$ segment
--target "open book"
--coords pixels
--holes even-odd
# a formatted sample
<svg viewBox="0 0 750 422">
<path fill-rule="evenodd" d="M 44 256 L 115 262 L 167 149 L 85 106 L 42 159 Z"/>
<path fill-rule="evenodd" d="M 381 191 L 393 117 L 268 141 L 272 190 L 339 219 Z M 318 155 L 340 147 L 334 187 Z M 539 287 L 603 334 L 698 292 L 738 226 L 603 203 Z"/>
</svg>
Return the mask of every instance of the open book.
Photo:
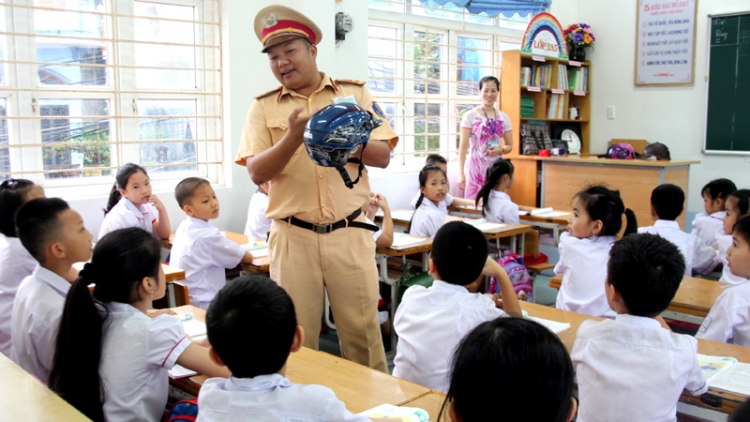
<svg viewBox="0 0 750 422">
<path fill-rule="evenodd" d="M 394 421 L 411 422 L 425 422 L 429 421 L 429 415 L 425 410 L 411 407 L 401 407 L 388 404 L 384 404 L 359 414 L 372 418 L 380 418 L 393 419 Z"/>
<path fill-rule="evenodd" d="M 493 230 L 504 227 L 506 224 L 498 223 L 488 222 L 483 217 L 478 219 L 470 220 L 465 220 L 467 223 L 472 225 L 481 231 L 486 231 Z"/>
<path fill-rule="evenodd" d="M 750 395 L 750 364 L 740 363 L 734 358 L 730 357 L 721 357 L 698 354 L 698 360 L 707 383 L 710 387 L 736 393 L 742 395 L 746 396 Z"/>
<path fill-rule="evenodd" d="M 392 242 L 391 248 L 397 250 L 405 249 L 413 245 L 423 242 L 426 239 L 423 237 L 414 237 L 404 233 L 394 233 L 393 244 Z"/>
<path fill-rule="evenodd" d="M 252 254 L 254 258 L 259 258 L 268 256 L 268 246 L 267 242 L 263 241 L 256 242 L 251 242 L 241 246 Z"/>
<path fill-rule="evenodd" d="M 549 218 L 569 216 L 571 214 L 568 212 L 554 211 L 554 209 L 550 207 L 546 207 L 548 208 L 544 208 L 534 209 L 529 211 L 523 210 L 519 210 L 519 216 L 533 216 L 545 218 Z"/>
<path fill-rule="evenodd" d="M 189 319 L 191 320 L 186 320 L 182 322 L 185 333 L 186 334 L 191 337 L 196 337 L 208 334 L 207 333 L 206 323 L 199 321 L 195 319 Z"/>
<path fill-rule="evenodd" d="M 545 319 L 536 317 L 524 316 L 527 318 L 543 325 L 551 331 L 556 334 L 567 330 L 571 328 L 571 325 L 568 323 L 564 323 Z"/>
</svg>

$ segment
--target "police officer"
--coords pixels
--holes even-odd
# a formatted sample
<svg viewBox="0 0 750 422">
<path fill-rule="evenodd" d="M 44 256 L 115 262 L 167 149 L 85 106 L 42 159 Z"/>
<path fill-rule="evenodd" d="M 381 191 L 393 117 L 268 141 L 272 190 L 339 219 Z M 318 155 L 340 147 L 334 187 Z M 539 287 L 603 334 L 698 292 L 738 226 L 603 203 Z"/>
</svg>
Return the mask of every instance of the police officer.
<svg viewBox="0 0 750 422">
<path fill-rule="evenodd" d="M 362 155 L 364 165 L 385 168 L 389 163 L 391 150 L 397 145 L 398 138 L 362 81 L 334 80 L 317 70 L 317 50 L 322 34 L 318 26 L 301 13 L 283 6 L 269 6 L 260 11 L 255 19 L 255 31 L 269 59 L 271 70 L 281 86 L 258 96 L 249 111 L 235 163 L 246 166 L 253 182 L 259 184 L 270 181 L 267 215 L 272 221 L 269 242 L 270 276 L 288 291 L 294 302 L 299 323 L 306 331 L 305 346 L 317 349 L 325 292 L 329 297 L 344 358 L 386 372 L 387 368 L 377 315 L 378 277 L 375 261 L 375 245 L 371 232 L 361 228 L 348 227 L 348 222 L 365 221 L 360 209 L 369 197 L 370 189 L 366 170 L 354 188 L 348 190 L 336 168 L 316 166 L 307 154 L 303 142 L 304 125 L 316 111 L 337 101 L 357 103 L 383 120 L 383 125 L 374 130 Z M 358 177 L 359 165 L 350 162 L 345 167 L 352 181 Z"/>
</svg>

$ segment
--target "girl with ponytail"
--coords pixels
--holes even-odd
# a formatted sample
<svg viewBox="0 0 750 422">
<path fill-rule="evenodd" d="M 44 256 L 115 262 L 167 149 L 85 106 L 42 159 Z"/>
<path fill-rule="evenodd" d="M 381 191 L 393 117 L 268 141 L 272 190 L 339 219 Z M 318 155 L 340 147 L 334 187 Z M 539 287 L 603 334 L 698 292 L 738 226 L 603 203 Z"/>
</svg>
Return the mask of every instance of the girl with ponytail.
<svg viewBox="0 0 750 422">
<path fill-rule="evenodd" d="M 474 204 L 470 200 L 459 198 L 453 198 L 448 192 L 448 185 L 446 173 L 439 167 L 435 165 L 425 165 L 419 174 L 420 194 L 415 206 L 415 211 L 410 221 L 406 232 L 416 236 L 433 237 L 444 222 L 444 220 L 448 213 L 447 207 L 452 204 L 469 206 Z"/>
<path fill-rule="evenodd" d="M 488 170 L 487 178 L 484 184 L 477 194 L 476 206 L 483 202 L 482 214 L 489 221 L 494 222 L 515 224 L 519 224 L 519 208 L 505 191 L 513 186 L 513 179 L 514 167 L 509 160 L 499 159 L 494 162 Z"/>
<path fill-rule="evenodd" d="M 53 367 L 48 386 L 93 421 L 160 421 L 167 403 L 168 389 L 168 370 L 179 364 L 205 375 L 226 377 L 230 375 L 226 369 L 210 361 L 208 349 L 195 344 L 186 336 L 181 322 L 173 316 L 165 315 L 149 318 L 146 314 L 153 300 L 163 298 L 166 290 L 166 283 L 160 260 L 161 241 L 140 228 L 128 228 L 114 231 L 103 237 L 95 246 L 91 262 L 86 264 L 68 293 L 58 335 Z M 91 284 L 95 286 L 92 294 L 88 291 Z"/>
<path fill-rule="evenodd" d="M 600 185 L 594 185 L 580 192 L 574 197 L 573 214 L 569 223 L 569 232 L 561 235 L 559 246 L 560 258 L 555 268 L 555 273 L 564 277 L 557 298 L 556 308 L 594 316 L 614 318 L 616 314 L 609 306 L 605 293 L 605 283 L 610 250 L 617 240 L 617 236 L 622 227 L 623 214 L 626 220 L 624 236 L 636 233 L 638 225 L 633 211 L 625 207 L 618 191 L 609 189 Z"/>
</svg>

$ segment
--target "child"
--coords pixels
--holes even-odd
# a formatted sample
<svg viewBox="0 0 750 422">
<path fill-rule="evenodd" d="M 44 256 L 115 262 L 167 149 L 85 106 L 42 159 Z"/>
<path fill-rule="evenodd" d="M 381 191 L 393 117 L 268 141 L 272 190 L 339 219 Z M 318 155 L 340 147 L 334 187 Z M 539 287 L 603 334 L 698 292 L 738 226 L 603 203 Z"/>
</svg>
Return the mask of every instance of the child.
<svg viewBox="0 0 750 422">
<path fill-rule="evenodd" d="M 156 195 L 152 193 L 152 189 L 148 175 L 143 167 L 133 163 L 127 163 L 117 172 L 116 181 L 112 188 L 102 224 L 99 233 L 99 239 L 103 238 L 107 233 L 118 229 L 130 227 L 139 227 L 151 233 L 162 239 L 169 239 L 171 232 L 171 228 L 167 212 L 164 205 Z"/>
<path fill-rule="evenodd" d="M 603 186 L 598 185 L 587 188 L 575 196 L 572 215 L 569 225 L 569 232 L 560 236 L 559 250 L 560 258 L 554 270 L 557 275 L 563 274 L 562 284 L 556 302 L 556 308 L 589 315 L 613 318 L 616 314 L 608 305 L 604 289 L 606 274 L 606 265 L 609 255 L 609 251 L 614 243 L 622 225 L 623 212 L 628 220 L 624 235 L 635 233 L 637 229 L 636 217 L 632 210 L 626 209 L 620 197 L 619 191 L 610 190 Z"/>
<path fill-rule="evenodd" d="M 39 263 L 32 274 L 24 279 L 17 291 L 13 306 L 12 331 L 12 359 L 20 366 L 46 384 L 52 367 L 55 350 L 55 341 L 63 311 L 65 296 L 70 288 L 70 283 L 65 277 L 70 275 L 73 263 L 88 261 L 91 256 L 92 244 L 92 235 L 86 229 L 80 214 L 71 209 L 66 202 L 58 198 L 38 198 L 28 202 L 19 209 L 16 218 L 18 236 L 26 249 Z"/>
<path fill-rule="evenodd" d="M 724 235 L 723 219 L 726 214 L 725 209 L 725 203 L 728 195 L 737 190 L 735 184 L 731 181 L 727 179 L 716 179 L 704 186 L 701 193 L 704 203 L 704 212 L 697 215 L 693 221 L 692 226 L 692 233 L 700 238 L 702 242 L 710 246 L 716 246 L 716 236 Z"/>
<path fill-rule="evenodd" d="M 732 243 L 732 230 L 737 221 L 744 216 L 750 215 L 750 190 L 746 189 L 741 189 L 730 194 L 725 202 L 725 208 L 726 214 L 723 219 L 723 225 L 724 235 L 717 235 L 716 242 L 718 251 L 717 255 L 718 259 L 723 265 L 722 275 L 719 281 L 735 284 L 739 284 L 747 281 L 747 279 L 734 274 L 728 266 L 727 252 Z"/>
<path fill-rule="evenodd" d="M 14 219 L 17 210 L 24 204 L 33 199 L 44 197 L 44 191 L 42 187 L 35 184 L 31 181 L 23 179 L 7 179 L 0 184 L 0 352 L 10 358 L 11 352 L 11 325 L 13 303 L 17 290 L 23 279 L 32 274 L 38 263 L 23 246 L 17 237 Z"/>
<path fill-rule="evenodd" d="M 254 258 L 249 251 L 229 239 L 207 220 L 219 218 L 219 202 L 209 182 L 204 179 L 192 177 L 182 180 L 176 187 L 175 196 L 179 205 L 188 216 L 179 226 L 174 237 L 170 263 L 176 267 L 185 270 L 185 278 L 184 283 L 188 288 L 191 304 L 202 309 L 207 309 L 216 294 L 226 283 L 225 269 L 237 266 L 241 262 L 250 264 Z"/>
<path fill-rule="evenodd" d="M 653 189 L 651 197 L 651 216 L 654 221 L 653 226 L 639 228 L 637 232 L 656 234 L 668 240 L 677 246 L 685 260 L 685 276 L 691 276 L 694 271 L 700 274 L 706 274 L 713 270 L 718 263 L 714 249 L 708 246 L 696 236 L 682 231 L 675 220 L 682 213 L 685 196 L 681 188 L 672 184 L 664 184 Z"/>
<path fill-rule="evenodd" d="M 473 205 L 472 201 L 465 199 L 452 197 L 448 192 L 448 187 L 446 174 L 441 168 L 431 165 L 427 165 L 419 172 L 420 194 L 415 205 L 416 209 L 407 228 L 407 232 L 415 236 L 433 237 L 443 224 L 448 212 L 446 207 L 452 204 L 463 205 Z"/>
<path fill-rule="evenodd" d="M 479 206 L 481 200 L 483 203 L 482 214 L 489 221 L 503 223 L 519 224 L 519 208 L 505 191 L 513 186 L 513 178 L 514 168 L 511 162 L 503 159 L 498 159 L 493 163 L 488 171 L 488 175 L 484 185 L 479 191 L 477 195 L 476 205 Z"/>
<path fill-rule="evenodd" d="M 425 166 L 429 165 L 436 166 L 443 170 L 443 172 L 447 175 L 448 171 L 447 168 L 447 160 L 442 156 L 438 154 L 431 154 L 426 158 L 425 162 Z M 412 208 L 416 208 L 416 204 L 419 199 L 420 194 L 419 191 L 410 203 Z"/>
<path fill-rule="evenodd" d="M 444 393 L 448 392 L 450 357 L 458 343 L 465 335 L 479 324 L 506 315 L 521 317 L 522 312 L 512 284 L 505 270 L 494 260 L 488 256 L 489 248 L 486 237 L 476 228 L 461 221 L 453 221 L 442 226 L 434 238 L 428 271 L 435 281 L 431 287 L 413 286 L 406 291 L 395 315 L 394 326 L 399 338 L 393 375 Z M 500 285 L 503 300 L 499 302 L 481 294 L 471 293 L 464 287 L 475 281 L 480 274 L 496 277 Z"/>
<path fill-rule="evenodd" d="M 252 420 L 369 421 L 367 417 L 353 415 L 329 388 L 317 385 L 301 385 L 291 383 L 285 376 L 289 354 L 300 350 L 304 339 L 304 330 L 297 323 L 293 302 L 285 290 L 266 277 L 254 275 L 237 279 L 227 285 L 217 294 L 206 315 L 208 338 L 211 345 L 210 356 L 217 364 L 226 365 L 233 375 L 228 379 L 215 378 L 205 381 L 199 393 L 199 412 L 197 420 L 201 422 Z M 263 339 L 263 347 L 258 347 L 257 338 Z M 251 327 L 254 336 L 246 335 Z"/>
<path fill-rule="evenodd" d="M 576 372 L 580 396 L 578 421 L 675 421 L 678 401 L 684 389 L 695 395 L 704 394 L 708 388 L 697 359 L 697 340 L 690 336 L 672 333 L 660 315 L 669 305 L 681 283 L 685 265 L 677 247 L 667 240 L 653 234 L 635 234 L 619 241 L 611 248 L 606 280 L 607 301 L 617 313 L 616 319 L 598 322 L 587 320 L 580 325 L 571 355 Z"/>
<path fill-rule="evenodd" d="M 578 403 L 573 396 L 575 375 L 569 354 L 559 338 L 547 328 L 536 322 L 520 318 L 499 318 L 480 324 L 463 339 L 453 355 L 450 384 L 441 413 L 435 420 L 440 420 L 447 403 L 449 416 L 454 421 L 473 422 L 497 420 L 517 420 L 559 422 L 569 422 L 575 415 Z M 477 380 L 491 380 L 492 388 L 477 388 Z M 503 408 L 501 419 L 498 413 L 498 408 Z"/>
<path fill-rule="evenodd" d="M 160 315 L 152 319 L 145 314 L 154 299 L 160 299 L 165 295 L 166 281 L 160 261 L 161 241 L 137 227 L 115 230 L 97 243 L 90 263 L 86 264 L 68 293 L 56 343 L 57 349 L 49 382 L 49 387 L 93 421 L 143 421 L 158 422 L 162 419 L 168 396 L 168 372 L 176 363 L 208 376 L 229 376 L 229 372 L 211 362 L 208 349 L 193 343 L 186 336 L 181 322 L 172 315 Z M 91 294 L 88 288 L 92 283 L 96 286 Z"/>
<path fill-rule="evenodd" d="M 267 239 L 270 231 L 271 224 L 271 220 L 267 218 L 265 214 L 268 206 L 268 190 L 270 186 L 270 182 L 265 182 L 258 185 L 258 189 L 252 196 L 249 205 L 245 230 L 244 235 L 251 239 Z"/>
<path fill-rule="evenodd" d="M 726 267 L 737 277 L 746 281 L 728 287 L 717 299 L 708 315 L 703 322 L 696 336 L 702 338 L 750 347 L 750 283 L 747 279 L 750 279 L 750 216 L 744 216 L 733 226 L 733 242 L 727 251 L 727 262 Z"/>
</svg>

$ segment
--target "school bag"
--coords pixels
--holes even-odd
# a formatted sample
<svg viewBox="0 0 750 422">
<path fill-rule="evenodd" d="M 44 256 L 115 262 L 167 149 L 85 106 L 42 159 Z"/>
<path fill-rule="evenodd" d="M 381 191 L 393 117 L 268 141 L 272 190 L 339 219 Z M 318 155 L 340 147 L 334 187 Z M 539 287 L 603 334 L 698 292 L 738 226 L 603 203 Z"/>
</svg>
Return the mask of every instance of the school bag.
<svg viewBox="0 0 750 422">
<path fill-rule="evenodd" d="M 403 268 L 403 274 L 400 280 L 399 286 L 396 299 L 397 305 L 400 304 L 402 298 L 407 289 L 412 286 L 417 285 L 425 287 L 431 287 L 434 280 L 428 273 L 417 273 L 410 264 L 406 263 Z"/>
<path fill-rule="evenodd" d="M 188 400 L 180 400 L 174 404 L 167 415 L 164 419 L 164 422 L 195 422 L 198 414 L 198 398 L 196 397 Z"/>
<path fill-rule="evenodd" d="M 532 280 L 524 263 L 524 258 L 515 253 L 507 252 L 496 260 L 507 272 L 519 300 L 530 302 L 534 303 L 533 296 L 533 289 Z M 498 282 L 496 278 L 492 277 L 489 284 L 487 293 L 499 294 L 500 290 Z"/>
</svg>

